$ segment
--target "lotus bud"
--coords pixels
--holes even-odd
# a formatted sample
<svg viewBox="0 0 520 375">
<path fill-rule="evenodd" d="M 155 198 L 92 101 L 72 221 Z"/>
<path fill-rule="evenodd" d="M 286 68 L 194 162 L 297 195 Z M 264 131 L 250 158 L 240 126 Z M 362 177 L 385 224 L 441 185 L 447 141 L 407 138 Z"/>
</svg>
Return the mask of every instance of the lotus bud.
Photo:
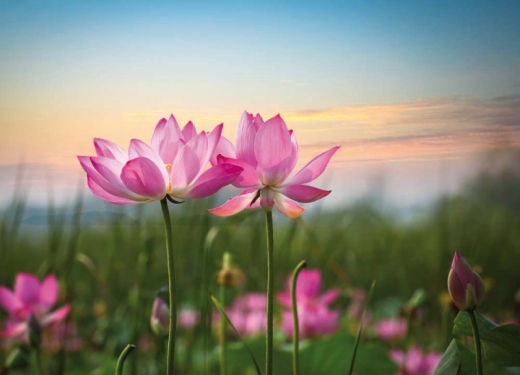
<svg viewBox="0 0 520 375">
<path fill-rule="evenodd" d="M 28 321 L 27 337 L 27 341 L 32 348 L 39 348 L 42 338 L 42 328 L 40 323 L 36 317 L 32 314 L 31 314 Z"/>
<path fill-rule="evenodd" d="M 218 283 L 228 288 L 232 288 L 243 284 L 245 280 L 245 277 L 241 269 L 237 267 L 232 264 L 231 253 L 225 252 L 223 256 L 223 264 L 222 268 L 219 272 L 218 277 Z"/>
<path fill-rule="evenodd" d="M 153 331 L 156 335 L 164 337 L 168 336 L 169 322 L 169 308 L 165 301 L 161 297 L 157 295 L 154 301 L 150 320 L 150 324 Z"/>
<path fill-rule="evenodd" d="M 473 310 L 482 303 L 485 291 L 484 283 L 479 275 L 475 272 L 472 269 L 463 257 L 456 251 L 448 277 L 448 290 L 453 301 L 460 310 Z"/>
</svg>

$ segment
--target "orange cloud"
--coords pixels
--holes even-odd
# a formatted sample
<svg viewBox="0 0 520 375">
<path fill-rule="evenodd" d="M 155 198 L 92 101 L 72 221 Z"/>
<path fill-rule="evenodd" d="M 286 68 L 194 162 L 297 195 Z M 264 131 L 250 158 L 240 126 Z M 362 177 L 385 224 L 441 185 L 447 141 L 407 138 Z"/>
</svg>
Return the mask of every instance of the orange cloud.
<svg viewBox="0 0 520 375">
<path fill-rule="evenodd" d="M 440 98 L 407 103 L 369 106 L 353 106 L 320 110 L 306 110 L 283 112 L 283 117 L 290 126 L 296 130 L 303 154 L 309 155 L 337 144 L 342 146 L 333 161 L 337 165 L 354 162 L 380 161 L 439 159 L 466 157 L 475 153 L 503 147 L 520 147 L 520 94 L 487 99 Z"/>
<path fill-rule="evenodd" d="M 520 94 L 502 97 L 482 99 L 449 98 L 423 99 L 407 103 L 345 107 L 319 110 L 280 111 L 289 127 L 295 130 L 301 151 L 297 168 L 302 166 L 313 157 L 335 145 L 342 146 L 330 163 L 337 168 L 354 163 L 370 163 L 409 160 L 434 160 L 464 158 L 489 149 L 508 147 L 520 147 Z M 46 165 L 53 165 L 61 171 L 68 171 L 75 181 L 75 173 L 82 173 L 75 156 L 93 154 L 92 138 L 97 137 L 109 139 L 126 148 L 131 138 L 150 139 L 156 120 L 170 114 L 162 110 L 150 110 L 131 112 L 122 112 L 112 108 L 110 112 L 58 113 L 21 113 L 2 114 L 0 140 L 1 158 L 0 165 L 37 162 Z M 198 129 L 209 129 L 221 122 L 225 123 L 224 135 L 233 141 L 240 112 L 232 113 L 223 110 L 218 113 L 180 109 L 175 115 L 181 125 L 192 119 Z M 265 119 L 274 114 L 264 114 Z"/>
</svg>

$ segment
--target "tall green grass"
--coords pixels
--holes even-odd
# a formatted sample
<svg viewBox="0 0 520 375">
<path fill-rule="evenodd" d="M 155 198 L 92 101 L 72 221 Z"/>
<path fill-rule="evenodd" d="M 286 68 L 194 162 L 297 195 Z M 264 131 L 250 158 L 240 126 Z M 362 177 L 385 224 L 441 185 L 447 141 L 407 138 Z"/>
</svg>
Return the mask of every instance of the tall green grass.
<svg viewBox="0 0 520 375">
<path fill-rule="evenodd" d="M 520 285 L 520 209 L 516 204 L 520 190 L 520 180 L 502 175 L 477 180 L 460 195 L 441 198 L 418 219 L 405 221 L 391 215 L 366 202 L 332 210 L 310 211 L 294 222 L 277 216 L 275 231 L 275 290 L 284 289 L 288 275 L 300 260 L 306 259 L 310 268 L 321 268 L 325 287 L 341 286 L 346 294 L 339 304 L 346 308 L 348 304 L 348 287 L 368 288 L 375 279 L 378 285 L 372 302 L 377 317 L 377 305 L 384 306 L 389 300 L 406 301 L 419 288 L 423 288 L 428 298 L 427 330 L 441 337 L 441 308 L 437 297 L 446 290 L 446 279 L 454 251 L 459 251 L 471 264 L 482 266 L 480 273 L 490 286 L 482 311 L 500 320 L 509 318 L 513 312 L 513 297 Z M 102 209 L 98 214 L 85 211 L 85 199 L 80 193 L 71 207 L 61 208 L 49 203 L 46 222 L 37 225 L 24 222 L 26 203 L 22 195 L 14 195 L 11 206 L 0 218 L 0 282 L 11 288 L 16 272 L 29 272 L 41 276 L 53 271 L 59 277 L 61 290 L 60 303 L 73 303 L 71 320 L 78 324 L 79 333 L 88 343 L 81 353 L 58 353 L 53 356 L 54 372 L 63 374 L 111 373 L 102 366 L 115 368 L 118 355 L 127 344 L 134 343 L 138 349 L 127 359 L 128 374 L 151 374 L 163 372 L 164 342 L 153 337 L 148 322 L 155 291 L 168 284 L 164 253 L 164 236 L 159 203 L 120 208 L 98 203 Z M 207 291 L 217 294 L 218 289 L 216 279 L 223 253 L 230 252 L 247 277 L 247 283 L 232 291 L 230 296 L 247 291 L 265 291 L 266 275 L 264 216 L 256 209 L 225 219 L 212 217 L 205 209 L 216 205 L 213 200 L 187 201 L 171 210 L 176 256 L 177 294 L 180 305 L 188 305 L 202 311 L 202 323 L 191 333 L 179 333 L 179 373 L 213 374 L 216 370 L 216 354 L 213 350 L 217 343 L 211 331 L 211 304 Z M 143 337 L 148 337 L 155 349 L 147 351 L 142 348 Z M 4 361 L 6 353 L 2 352 L 0 360 Z"/>
</svg>

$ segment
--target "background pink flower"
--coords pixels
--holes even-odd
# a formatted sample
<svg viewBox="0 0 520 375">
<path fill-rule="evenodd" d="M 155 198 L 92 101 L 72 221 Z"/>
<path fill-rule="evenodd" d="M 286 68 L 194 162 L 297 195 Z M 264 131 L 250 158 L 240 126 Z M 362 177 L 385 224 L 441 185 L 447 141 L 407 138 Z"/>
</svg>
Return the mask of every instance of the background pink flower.
<svg viewBox="0 0 520 375">
<path fill-rule="evenodd" d="M 158 295 L 154 298 L 154 301 L 150 318 L 150 324 L 153 332 L 159 336 L 165 336 L 168 334 L 169 320 L 169 316 L 170 312 L 168 304 Z M 198 324 L 200 319 L 200 315 L 199 311 L 188 308 L 180 308 L 177 315 L 177 321 L 179 326 L 187 329 L 192 328 Z"/>
<path fill-rule="evenodd" d="M 406 319 L 402 318 L 391 318 L 387 319 L 383 319 L 377 322 L 376 327 L 376 331 L 377 335 L 381 340 L 385 341 L 389 341 L 402 340 L 406 337 L 408 326 Z"/>
<path fill-rule="evenodd" d="M 0 332 L 0 338 L 9 338 L 25 342 L 29 316 L 34 315 L 42 327 L 45 327 L 63 320 L 68 314 L 70 310 L 70 306 L 66 305 L 53 312 L 50 311 L 57 301 L 58 295 L 58 283 L 55 275 L 49 275 L 40 283 L 35 275 L 24 273 L 17 273 L 15 280 L 14 290 L 12 291 L 4 287 L 0 287 L 0 305 L 9 315 L 6 321 L 4 330 Z"/>
<path fill-rule="evenodd" d="M 248 337 L 266 333 L 265 332 L 267 324 L 266 308 L 267 304 L 266 295 L 262 293 L 248 293 L 244 295 L 236 297 L 231 305 L 226 308 L 226 313 L 235 327 L 241 335 Z M 218 313 L 214 317 L 214 321 L 218 321 Z"/>
<path fill-rule="evenodd" d="M 184 328 L 192 328 L 196 326 L 199 322 L 200 320 L 200 312 L 196 310 L 189 308 L 181 308 L 178 313 L 179 315 L 178 322 L 179 320 L 179 325 Z"/>
<path fill-rule="evenodd" d="M 321 274 L 320 270 L 314 269 L 305 269 L 300 272 L 297 284 L 296 293 L 299 321 L 300 338 L 303 339 L 335 332 L 339 326 L 338 320 L 340 315 L 340 309 L 330 309 L 329 305 L 339 297 L 340 293 L 339 289 L 331 289 L 320 296 L 321 284 Z M 285 309 L 282 314 L 282 330 L 289 336 L 293 336 L 293 319 L 291 309 L 291 299 L 290 295 L 291 275 L 289 275 L 287 283 L 287 289 L 283 292 L 278 293 L 277 298 Z"/>
<path fill-rule="evenodd" d="M 149 145 L 140 140 L 132 139 L 127 152 L 110 141 L 102 139 L 93 139 L 97 156 L 78 156 L 81 165 L 87 174 L 87 183 L 94 195 L 111 203 L 118 204 L 127 204 L 148 202 L 162 199 L 168 196 L 181 199 L 207 197 L 233 181 L 243 170 L 239 167 L 225 163 L 207 169 L 208 163 L 216 157 L 215 150 L 225 151 L 228 140 L 223 140 L 220 147 L 222 124 L 216 127 L 209 133 L 203 132 L 198 133 L 191 121 L 181 130 L 173 115 L 168 119 L 161 119 L 156 126 Z"/>
<path fill-rule="evenodd" d="M 282 118 L 278 115 L 264 122 L 260 115 L 254 116 L 245 111 L 240 119 L 237 132 L 236 150 L 222 147 L 223 154 L 217 157 L 219 163 L 229 163 L 243 168 L 243 173 L 233 182 L 234 186 L 245 189 L 240 195 L 232 198 L 221 206 L 209 211 L 218 216 L 229 216 L 248 208 L 261 206 L 265 208 L 274 207 L 281 213 L 290 218 L 298 218 L 305 209 L 295 202 L 307 203 L 316 201 L 328 195 L 330 191 L 319 189 L 305 184 L 314 180 L 322 174 L 330 159 L 339 147 L 334 147 L 314 158 L 295 175 L 291 179 L 287 178 L 294 169 L 298 156 L 298 147 L 294 133 L 288 129 Z"/>
<path fill-rule="evenodd" d="M 397 363 L 399 367 L 396 375 L 431 375 L 434 371 L 443 356 L 440 353 L 432 352 L 424 356 L 420 347 L 412 347 L 406 352 L 398 350 L 391 350 L 389 354 L 391 359 Z"/>
</svg>

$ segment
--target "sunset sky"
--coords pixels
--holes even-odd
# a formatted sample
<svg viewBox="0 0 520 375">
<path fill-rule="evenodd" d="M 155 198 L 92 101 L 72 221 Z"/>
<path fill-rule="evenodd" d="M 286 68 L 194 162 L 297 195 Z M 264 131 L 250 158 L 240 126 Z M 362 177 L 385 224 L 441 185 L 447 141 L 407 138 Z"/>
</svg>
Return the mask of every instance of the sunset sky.
<svg viewBox="0 0 520 375">
<path fill-rule="evenodd" d="M 31 201 L 45 200 L 51 183 L 56 199 L 65 202 L 85 179 L 75 155 L 94 155 L 92 137 L 107 138 L 126 148 L 131 137 L 148 141 L 158 120 L 173 113 L 182 125 L 191 119 L 199 129 L 209 130 L 224 121 L 224 135 L 234 141 L 237 121 L 244 110 L 269 118 L 279 113 L 295 132 L 300 146 L 300 166 L 317 154 L 337 144 L 342 146 L 331 162 L 330 170 L 317 184 L 332 189 L 331 202 L 349 201 L 383 185 L 394 201 L 418 202 L 456 187 L 477 172 L 480 158 L 491 150 L 520 147 L 520 1 L 364 1 L 234 2 L 193 1 L 183 2 L 0 0 L 0 205 L 8 200 L 14 187 L 16 174 L 24 164 L 24 187 L 30 191 Z"/>
</svg>

